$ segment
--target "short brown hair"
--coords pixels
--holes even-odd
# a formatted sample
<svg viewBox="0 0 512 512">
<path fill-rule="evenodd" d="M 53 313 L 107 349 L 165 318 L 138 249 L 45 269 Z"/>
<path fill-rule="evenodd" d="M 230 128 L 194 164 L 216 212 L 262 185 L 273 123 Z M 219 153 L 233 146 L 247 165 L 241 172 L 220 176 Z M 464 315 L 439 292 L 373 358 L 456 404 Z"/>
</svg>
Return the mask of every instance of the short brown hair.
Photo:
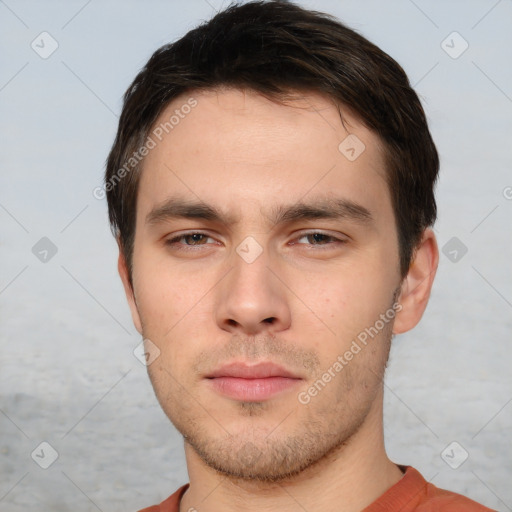
<svg viewBox="0 0 512 512">
<path fill-rule="evenodd" d="M 126 163 L 143 144 L 159 115 L 172 100 L 183 93 L 225 86 L 254 90 L 273 100 L 282 100 L 294 91 L 321 93 L 350 109 L 366 126 L 377 134 L 383 142 L 388 184 L 391 196 L 399 242 L 401 276 L 406 275 L 424 229 L 434 223 L 436 216 L 434 188 L 439 168 L 438 154 L 428 128 L 424 110 L 402 67 L 382 50 L 332 16 L 303 8 L 286 0 L 273 0 L 231 5 L 172 44 L 165 45 L 155 52 L 127 90 L 115 140 L 107 160 L 105 182 L 111 227 L 115 236 L 119 238 L 131 279 L 137 196 L 142 160 L 133 163 L 133 169 L 126 168 Z"/>
</svg>

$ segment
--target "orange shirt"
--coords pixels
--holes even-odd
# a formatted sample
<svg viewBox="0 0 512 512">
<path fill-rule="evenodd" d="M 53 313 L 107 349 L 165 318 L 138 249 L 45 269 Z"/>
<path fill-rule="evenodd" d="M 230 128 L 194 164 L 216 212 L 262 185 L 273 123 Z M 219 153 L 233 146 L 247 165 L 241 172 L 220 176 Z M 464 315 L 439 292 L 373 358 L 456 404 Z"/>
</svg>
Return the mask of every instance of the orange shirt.
<svg viewBox="0 0 512 512">
<path fill-rule="evenodd" d="M 374 502 L 361 512 L 496 512 L 459 494 L 438 488 L 425 480 L 419 472 L 410 466 L 400 468 L 405 470 L 404 476 Z M 179 501 L 190 484 L 185 484 L 161 504 L 144 509 L 139 512 L 179 512 Z"/>
</svg>

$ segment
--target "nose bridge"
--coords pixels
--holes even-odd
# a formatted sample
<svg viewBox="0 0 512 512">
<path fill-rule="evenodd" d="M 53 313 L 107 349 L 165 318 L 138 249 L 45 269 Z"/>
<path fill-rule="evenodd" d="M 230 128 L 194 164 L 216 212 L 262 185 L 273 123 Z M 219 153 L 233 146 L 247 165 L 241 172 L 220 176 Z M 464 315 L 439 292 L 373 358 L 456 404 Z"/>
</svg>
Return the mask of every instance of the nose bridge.
<svg viewBox="0 0 512 512">
<path fill-rule="evenodd" d="M 229 285 L 231 295 L 237 295 L 240 301 L 248 304 L 260 299 L 266 295 L 271 295 L 274 287 L 270 281 L 276 278 L 272 278 L 272 273 L 269 267 L 271 258 L 268 248 L 264 248 L 264 242 L 260 239 L 259 243 L 253 236 L 247 236 L 237 247 L 232 258 L 232 262 L 233 268 L 231 272 L 231 281 Z"/>
<path fill-rule="evenodd" d="M 284 285 L 275 277 L 272 262 L 272 256 L 264 245 L 263 241 L 258 242 L 255 238 L 249 236 L 244 239 L 233 252 L 231 260 L 231 270 L 223 281 L 216 310 L 217 321 L 222 328 L 227 329 L 238 328 L 246 332 L 255 333 L 272 325 L 274 329 L 282 329 L 288 326 L 290 317 Z"/>
</svg>

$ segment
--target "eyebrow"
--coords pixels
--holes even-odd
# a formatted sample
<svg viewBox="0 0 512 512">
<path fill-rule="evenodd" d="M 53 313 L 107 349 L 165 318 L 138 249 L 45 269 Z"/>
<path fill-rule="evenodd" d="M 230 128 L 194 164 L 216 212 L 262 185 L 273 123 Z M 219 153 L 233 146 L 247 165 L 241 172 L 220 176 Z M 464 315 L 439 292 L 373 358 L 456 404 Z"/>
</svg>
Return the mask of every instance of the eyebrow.
<svg viewBox="0 0 512 512">
<path fill-rule="evenodd" d="M 364 226 L 373 223 L 374 219 L 370 211 L 366 207 L 346 198 L 321 198 L 309 202 L 299 201 L 289 205 L 278 205 L 273 207 L 268 217 L 270 223 L 275 225 L 310 220 L 345 220 L 354 221 Z M 236 225 L 240 219 L 230 214 L 225 213 L 214 206 L 203 202 L 179 197 L 171 197 L 153 208 L 146 217 L 145 224 L 154 225 L 175 219 L 196 219 L 221 223 L 227 225 Z"/>
</svg>

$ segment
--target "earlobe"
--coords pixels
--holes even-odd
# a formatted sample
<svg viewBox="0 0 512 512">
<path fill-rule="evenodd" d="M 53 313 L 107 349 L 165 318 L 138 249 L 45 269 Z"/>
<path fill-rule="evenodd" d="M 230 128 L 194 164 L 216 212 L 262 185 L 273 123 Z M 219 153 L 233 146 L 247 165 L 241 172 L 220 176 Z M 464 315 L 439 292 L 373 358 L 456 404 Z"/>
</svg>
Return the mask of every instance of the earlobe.
<svg viewBox="0 0 512 512">
<path fill-rule="evenodd" d="M 403 308 L 396 314 L 393 330 L 394 335 L 406 332 L 410 330 L 418 324 L 426 308 L 428 302 L 439 261 L 439 253 L 437 243 L 434 232 L 431 228 L 427 228 L 424 232 L 420 243 L 416 251 L 408 272 L 402 283 L 400 296 L 398 300 Z"/>
<path fill-rule="evenodd" d="M 138 332 L 142 335 L 142 326 L 135 298 L 134 291 L 130 282 L 127 265 L 120 241 L 118 240 L 119 253 L 118 262 L 118 271 L 124 287 L 125 293 L 130 309 L 134 325 Z"/>
</svg>

